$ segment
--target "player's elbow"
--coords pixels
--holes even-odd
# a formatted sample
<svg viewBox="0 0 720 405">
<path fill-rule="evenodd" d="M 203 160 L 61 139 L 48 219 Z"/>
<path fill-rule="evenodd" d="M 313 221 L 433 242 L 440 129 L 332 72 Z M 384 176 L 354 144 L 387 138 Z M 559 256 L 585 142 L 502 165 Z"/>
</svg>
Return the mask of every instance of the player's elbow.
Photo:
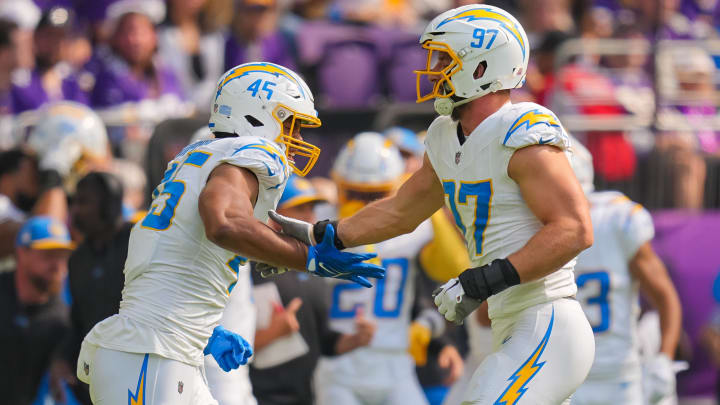
<svg viewBox="0 0 720 405">
<path fill-rule="evenodd" d="M 578 253 L 592 246 L 594 239 L 592 226 L 591 222 L 588 218 L 587 220 L 580 220 L 576 221 L 575 227 L 574 231 L 575 231 L 576 248 L 578 251 Z"/>
<path fill-rule="evenodd" d="M 205 234 L 208 240 L 218 245 L 222 246 L 222 242 L 228 239 L 228 237 L 232 232 L 231 227 L 227 224 L 216 222 L 208 224 L 207 222 L 205 225 Z"/>
</svg>

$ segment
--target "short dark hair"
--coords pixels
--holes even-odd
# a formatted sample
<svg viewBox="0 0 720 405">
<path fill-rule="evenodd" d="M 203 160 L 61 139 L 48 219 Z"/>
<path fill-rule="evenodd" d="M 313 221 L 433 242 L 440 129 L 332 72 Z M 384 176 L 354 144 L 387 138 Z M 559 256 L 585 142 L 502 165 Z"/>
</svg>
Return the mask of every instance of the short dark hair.
<svg viewBox="0 0 720 405">
<path fill-rule="evenodd" d="M 12 38 L 12 34 L 18 29 L 18 25 L 14 22 L 10 20 L 4 18 L 0 18 L 0 48 L 5 48 L 11 46 L 13 42 Z"/>
<path fill-rule="evenodd" d="M 18 171 L 23 160 L 26 159 L 32 158 L 30 155 L 20 149 L 13 149 L 9 150 L 0 152 L 0 177 L 17 172 Z"/>
</svg>

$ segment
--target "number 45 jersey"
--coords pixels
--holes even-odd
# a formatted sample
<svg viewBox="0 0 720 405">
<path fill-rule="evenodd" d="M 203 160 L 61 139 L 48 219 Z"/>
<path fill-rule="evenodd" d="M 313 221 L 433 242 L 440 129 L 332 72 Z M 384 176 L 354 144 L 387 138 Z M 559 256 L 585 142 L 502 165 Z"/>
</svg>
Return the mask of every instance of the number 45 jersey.
<svg viewBox="0 0 720 405">
<path fill-rule="evenodd" d="M 290 170 L 282 149 L 276 144 L 261 137 L 247 136 L 200 141 L 188 146 L 170 162 L 161 184 L 153 191 L 153 201 L 147 216 L 135 225 L 130 236 L 128 255 L 125 265 L 125 283 L 119 314 L 105 320 L 94 327 L 86 338 L 88 342 L 108 349 L 137 353 L 152 353 L 196 366 L 203 365 L 202 351 L 221 316 L 245 259 L 216 245 L 207 239 L 198 208 L 199 197 L 213 169 L 224 163 L 248 169 L 258 178 L 259 192 L 253 215 L 260 221 L 267 222 L 267 210 L 274 209 L 284 189 Z"/>
<path fill-rule="evenodd" d="M 615 378 L 629 380 L 640 378 L 641 372 L 636 329 L 639 310 L 638 283 L 632 277 L 628 264 L 635 255 L 640 246 L 652 239 L 654 235 L 654 228 L 650 214 L 640 205 L 635 203 L 619 192 L 608 191 L 591 193 L 587 196 L 591 206 L 591 216 L 594 234 L 594 245 L 580 254 L 576 266 L 577 296 L 593 328 L 596 343 L 595 358 L 588 379 L 602 379 Z"/>
<path fill-rule="evenodd" d="M 429 127 L 426 139 L 427 155 L 444 189 L 446 202 L 465 238 L 472 267 L 485 265 L 495 259 L 504 258 L 519 250 L 542 226 L 523 199 L 517 183 L 509 177 L 507 170 L 511 157 L 519 149 L 535 145 L 552 145 L 568 153 L 570 140 L 552 111 L 533 103 L 507 103 L 477 126 L 461 145 L 458 138 L 458 122 L 446 116 L 438 117 Z M 490 319 L 509 316 L 530 307 L 556 299 L 574 295 L 576 291 L 572 270 L 574 264 L 574 259 L 560 269 L 541 279 L 511 287 L 488 299 Z"/>
</svg>

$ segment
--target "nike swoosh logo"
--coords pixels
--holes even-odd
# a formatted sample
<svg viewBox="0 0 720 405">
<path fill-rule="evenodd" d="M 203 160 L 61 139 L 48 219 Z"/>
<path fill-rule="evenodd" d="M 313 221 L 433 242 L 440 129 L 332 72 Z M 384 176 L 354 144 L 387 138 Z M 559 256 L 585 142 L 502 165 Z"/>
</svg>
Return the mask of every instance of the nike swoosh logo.
<svg viewBox="0 0 720 405">
<path fill-rule="evenodd" d="M 546 140 L 542 138 L 541 137 L 538 143 L 540 145 L 546 144 L 554 139 L 555 138 L 550 138 Z"/>
</svg>

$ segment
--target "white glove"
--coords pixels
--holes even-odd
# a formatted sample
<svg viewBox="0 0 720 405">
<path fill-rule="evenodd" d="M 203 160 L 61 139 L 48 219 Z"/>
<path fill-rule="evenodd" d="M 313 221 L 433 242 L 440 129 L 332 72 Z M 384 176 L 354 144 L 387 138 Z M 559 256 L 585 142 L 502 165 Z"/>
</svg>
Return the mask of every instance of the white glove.
<svg viewBox="0 0 720 405">
<path fill-rule="evenodd" d="M 295 238 L 310 246 L 313 246 L 317 244 L 313 236 L 313 224 L 307 223 L 307 222 L 284 216 L 272 210 L 267 212 L 270 218 L 281 226 L 283 233 Z"/>
<path fill-rule="evenodd" d="M 463 319 L 481 305 L 482 301 L 471 298 L 465 295 L 465 292 L 458 278 L 453 278 L 433 292 L 434 302 L 440 313 L 444 315 L 447 320 L 459 325 L 463 323 Z"/>
<path fill-rule="evenodd" d="M 659 353 L 643 365 L 643 391 L 647 401 L 651 404 L 655 404 L 668 397 L 675 394 L 676 382 L 676 376 L 671 359 L 665 353 Z"/>
</svg>

